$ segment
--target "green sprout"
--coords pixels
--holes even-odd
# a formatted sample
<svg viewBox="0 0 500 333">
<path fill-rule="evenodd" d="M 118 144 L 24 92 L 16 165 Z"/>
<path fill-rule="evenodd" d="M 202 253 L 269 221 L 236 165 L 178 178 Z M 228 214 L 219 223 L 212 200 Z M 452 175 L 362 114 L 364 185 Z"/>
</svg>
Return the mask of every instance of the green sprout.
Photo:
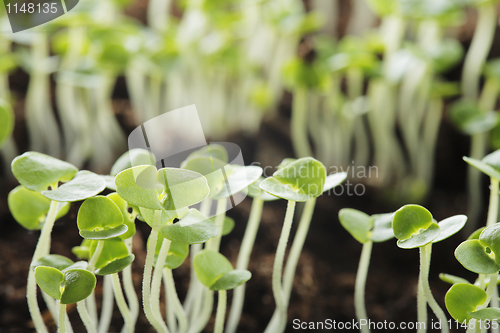
<svg viewBox="0 0 500 333">
<path fill-rule="evenodd" d="M 360 211 L 353 209 L 346 208 L 339 211 L 339 220 L 343 227 L 359 242 L 363 245 L 356 278 L 354 297 L 355 310 L 358 321 L 367 320 L 368 316 L 366 310 L 364 297 L 365 293 L 365 288 L 369 265 L 373 242 L 384 242 L 394 237 L 392 226 L 393 213 L 370 216 Z M 363 326 L 361 330 L 362 333 L 370 333 L 369 327 Z"/>
<path fill-rule="evenodd" d="M 58 214 L 66 208 L 64 203 L 82 200 L 97 194 L 105 188 L 105 182 L 101 177 L 88 171 L 80 171 L 70 164 L 44 154 L 33 152 L 28 152 L 15 158 L 12 162 L 12 172 L 23 187 L 38 194 L 50 199 L 49 209 L 46 213 L 45 221 L 41 227 L 41 233 L 33 256 L 32 263 L 50 253 L 50 240 L 51 232 Z M 22 218 L 29 218 L 21 223 L 36 229 L 40 227 L 40 220 L 46 209 L 47 201 L 41 200 L 40 196 L 17 188 L 10 195 L 11 200 L 10 207 L 15 211 L 19 212 L 19 203 L 31 197 L 36 197 L 27 207 L 33 207 L 26 210 L 31 212 Z M 36 297 L 36 283 L 34 271 L 30 269 L 28 276 L 27 295 L 28 305 L 36 330 L 40 332 L 48 332 L 43 321 Z M 44 296 L 46 302 L 52 311 L 52 315 L 56 318 L 52 301 Z M 60 187 L 59 182 L 65 182 Z"/>
<path fill-rule="evenodd" d="M 217 290 L 219 296 L 214 331 L 216 333 L 221 333 L 223 332 L 227 298 L 226 291 L 235 288 L 249 280 L 251 277 L 251 273 L 246 270 L 234 270 L 230 262 L 221 254 L 212 250 L 206 249 L 199 252 L 195 257 L 193 265 L 196 275 L 202 284 L 211 290 Z"/>
<path fill-rule="evenodd" d="M 423 207 L 418 205 L 406 205 L 395 212 L 392 224 L 394 235 L 398 240 L 397 243 L 398 247 L 405 249 L 419 248 L 420 254 L 420 268 L 417 299 L 417 309 L 418 321 L 427 323 L 427 313 L 426 304 L 428 303 L 431 308 L 438 319 L 444 324 L 447 320 L 446 315 L 435 300 L 432 294 L 428 281 L 432 244 L 443 240 L 451 236 L 463 228 L 467 220 L 466 215 L 456 215 L 436 223 L 429 211 Z M 442 332 L 449 332 L 448 325 L 442 325 Z"/>
</svg>

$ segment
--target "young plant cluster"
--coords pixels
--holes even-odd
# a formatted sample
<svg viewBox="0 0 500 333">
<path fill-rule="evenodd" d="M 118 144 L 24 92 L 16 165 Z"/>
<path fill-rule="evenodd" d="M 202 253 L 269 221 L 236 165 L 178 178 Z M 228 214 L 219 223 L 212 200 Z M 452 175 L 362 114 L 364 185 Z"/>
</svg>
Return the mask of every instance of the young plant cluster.
<svg viewBox="0 0 500 333">
<path fill-rule="evenodd" d="M 327 175 L 325 166 L 313 158 L 285 159 L 271 178 L 263 179 L 261 167 L 228 164 L 228 154 L 223 146 L 212 144 L 190 154 L 179 168 L 155 168 L 156 157 L 146 150 L 132 149 L 117 160 L 108 176 L 78 169 L 71 164 L 37 152 L 27 152 L 15 158 L 12 163 L 12 170 L 20 185 L 10 192 L 8 202 L 11 213 L 18 223 L 28 230 L 42 230 L 29 269 L 27 288 L 28 307 L 37 332 L 48 332 L 41 313 L 37 296 L 37 285 L 47 307 L 58 326 L 58 332 L 73 332 L 72 326 L 66 313 L 66 305 L 75 303 L 80 317 L 88 332 L 108 332 L 115 301 L 123 319 L 123 332 L 134 332 L 141 307 L 133 283 L 131 265 L 135 258 L 132 247 L 136 218 L 152 227 L 147 243 L 147 252 L 142 282 L 142 311 L 157 332 L 201 332 L 210 320 L 214 304 L 214 291 L 218 293 L 214 332 L 224 332 L 227 298 L 227 290 L 235 289 L 226 331 L 236 332 L 243 307 L 246 283 L 252 277 L 247 268 L 261 218 L 263 206 L 266 201 L 284 199 L 289 201 L 282 232 L 278 243 L 272 277 L 273 294 L 276 302 L 276 310 L 266 332 L 284 332 L 287 321 L 286 314 L 296 267 L 312 218 L 316 197 L 341 183 L 346 177 L 345 173 Z M 233 195 L 246 192 L 253 200 L 251 212 L 235 268 L 220 251 L 221 237 L 231 232 L 235 222 L 225 214 Z M 83 241 L 72 249 L 77 261 L 51 252 L 51 234 L 55 221 L 68 213 L 71 203 L 82 201 L 75 221 Z M 190 255 L 191 277 L 186 299 L 181 303 L 176 290 L 173 271 L 184 263 Z M 285 252 L 291 229 L 296 202 L 306 202 L 283 274 Z M 95 288 L 98 280 L 102 280 L 103 288 L 100 315 L 98 315 Z M 159 292 L 164 283 L 166 314 L 161 313 Z M 212 202 L 216 207 L 215 215 L 211 214 Z M 101 194 L 107 188 L 108 195 Z"/>
</svg>

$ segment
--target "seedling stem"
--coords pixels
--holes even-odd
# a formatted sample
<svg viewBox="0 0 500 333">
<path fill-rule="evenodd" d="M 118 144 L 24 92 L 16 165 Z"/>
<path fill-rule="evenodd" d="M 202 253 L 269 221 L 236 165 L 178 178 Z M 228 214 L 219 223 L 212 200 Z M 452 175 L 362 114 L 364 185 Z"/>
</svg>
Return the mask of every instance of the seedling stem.
<svg viewBox="0 0 500 333">
<path fill-rule="evenodd" d="M 360 258 L 358 269 L 356 277 L 354 297 L 356 316 L 359 322 L 362 319 L 368 319 L 365 304 L 365 288 L 369 265 L 373 242 L 372 241 L 368 241 L 363 244 L 362 252 Z M 369 333 L 370 331 L 366 325 L 361 328 L 361 333 Z"/>
</svg>

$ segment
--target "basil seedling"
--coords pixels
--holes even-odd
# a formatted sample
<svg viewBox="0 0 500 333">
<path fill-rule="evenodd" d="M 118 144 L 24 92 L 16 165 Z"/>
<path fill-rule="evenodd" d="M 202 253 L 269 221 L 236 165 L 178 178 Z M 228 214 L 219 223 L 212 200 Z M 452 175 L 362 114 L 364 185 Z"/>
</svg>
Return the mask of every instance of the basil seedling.
<svg viewBox="0 0 500 333">
<path fill-rule="evenodd" d="M 427 322 L 427 316 L 426 303 L 428 303 L 438 319 L 443 323 L 447 320 L 443 311 L 433 297 L 428 280 L 432 244 L 445 239 L 462 229 L 467 220 L 467 216 L 461 215 L 453 216 L 442 221 L 438 224 L 434 220 L 431 213 L 423 207 L 418 205 L 406 205 L 401 208 L 395 213 L 392 225 L 394 234 L 398 240 L 397 246 L 404 249 L 419 248 L 420 252 L 420 270 L 417 300 L 418 320 L 422 322 Z M 442 325 L 442 332 L 449 332 L 448 325 Z"/>
<path fill-rule="evenodd" d="M 358 210 L 346 208 L 339 211 L 339 220 L 343 227 L 359 242 L 364 245 L 363 246 L 356 277 L 354 300 L 356 316 L 359 321 L 368 319 L 364 300 L 365 288 L 373 242 L 384 242 L 394 237 L 392 226 L 393 213 L 386 214 L 374 215 L 370 216 Z M 361 332 L 366 333 L 370 332 L 369 327 L 363 326 Z"/>
<path fill-rule="evenodd" d="M 202 284 L 212 290 L 218 290 L 219 297 L 214 330 L 215 333 L 222 333 L 223 331 L 227 299 L 226 290 L 234 289 L 236 287 L 247 281 L 251 278 L 251 273 L 246 270 L 234 270 L 230 262 L 221 254 L 212 250 L 203 250 L 195 256 L 193 264 L 196 275 Z"/>
</svg>

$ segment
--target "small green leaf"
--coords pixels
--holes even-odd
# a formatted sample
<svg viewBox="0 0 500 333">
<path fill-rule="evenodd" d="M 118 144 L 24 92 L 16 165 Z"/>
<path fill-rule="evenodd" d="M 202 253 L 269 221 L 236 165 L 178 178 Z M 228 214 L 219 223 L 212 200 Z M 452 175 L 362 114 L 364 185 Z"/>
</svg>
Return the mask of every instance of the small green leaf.
<svg viewBox="0 0 500 333">
<path fill-rule="evenodd" d="M 144 149 L 136 148 L 137 149 L 132 149 L 128 151 L 118 158 L 112 167 L 110 173 L 111 176 L 115 176 L 122 171 L 134 166 L 145 165 L 150 165 L 154 166 L 156 159 L 154 155 L 150 152 Z"/>
<path fill-rule="evenodd" d="M 247 270 L 233 270 L 220 277 L 210 288 L 210 290 L 230 290 L 235 288 L 246 282 L 251 278 L 252 274 Z"/>
<path fill-rule="evenodd" d="M 2 99 L 0 99 L 0 148 L 11 135 L 14 127 L 14 113 L 9 103 Z"/>
<path fill-rule="evenodd" d="M 72 180 L 62 185 L 58 189 L 47 191 L 41 191 L 42 195 L 52 200 L 63 202 L 71 202 L 83 200 L 94 196 L 103 191 L 106 187 L 105 181 L 98 175 L 89 171 L 79 171 Z"/>
<path fill-rule="evenodd" d="M 193 205 L 203 200 L 209 193 L 209 188 L 206 179 L 199 173 L 188 170 L 171 168 L 164 168 L 157 171 L 155 167 L 151 166 L 137 166 L 120 172 L 115 179 L 118 194 L 130 204 L 136 206 L 156 210 L 163 209 L 170 210 L 174 210 Z"/>
<path fill-rule="evenodd" d="M 59 270 L 62 270 L 74 264 L 74 262 L 65 256 L 53 254 L 49 254 L 32 263 L 30 268 L 34 269 L 39 266 L 43 266 L 55 268 Z"/>
<path fill-rule="evenodd" d="M 223 236 L 225 236 L 229 234 L 234 229 L 235 223 L 234 219 L 231 218 L 227 216 L 225 216 L 223 224 L 222 235 Z M 215 216 L 212 221 L 215 222 Z"/>
<path fill-rule="evenodd" d="M 348 208 L 344 208 L 339 211 L 339 218 L 340 222 L 345 229 L 359 242 L 363 244 L 370 240 L 371 232 L 373 225 L 373 219 L 368 215 L 360 211 L 353 209 Z"/>
<path fill-rule="evenodd" d="M 477 307 L 485 302 L 487 297 L 486 292 L 482 289 L 474 285 L 462 283 L 457 283 L 452 286 L 445 295 L 445 304 L 448 311 L 453 318 L 461 322 L 472 319 L 469 313 L 475 311 Z"/>
<path fill-rule="evenodd" d="M 64 182 L 72 179 L 78 170 L 75 166 L 66 162 L 60 160 L 47 155 L 35 152 L 27 152 L 13 159 L 11 167 L 13 174 L 20 183 L 22 185 L 31 190 L 39 192 L 45 190 L 50 186 L 54 186 L 60 181 Z"/>
<path fill-rule="evenodd" d="M 476 168 L 487 175 L 488 176 L 497 180 L 500 180 L 500 169 L 497 165 L 484 162 L 484 159 L 480 161 L 472 158 L 466 157 L 464 155 L 463 160 L 465 161 L 469 164 Z M 495 153 L 499 152 L 500 150 L 497 151 L 493 153 Z"/>
<path fill-rule="evenodd" d="M 450 112 L 450 117 L 453 123 L 463 132 L 470 135 L 487 132 L 493 128 L 498 124 L 499 118 L 496 112 L 488 110 L 485 112 L 478 107 L 474 102 L 466 100 L 457 100 L 452 106 Z"/>
<path fill-rule="evenodd" d="M 483 246 L 479 240 L 473 239 L 475 240 L 468 240 L 463 242 L 456 248 L 455 252 L 455 256 L 458 261 L 467 269 L 473 272 L 480 274 L 491 274 L 500 271 L 500 267 L 490 255 L 486 252 L 486 248 Z"/>
<path fill-rule="evenodd" d="M 210 220 L 195 209 L 190 209 L 188 213 L 178 222 L 171 225 L 163 226 L 160 230 L 160 234 L 164 237 L 170 240 L 187 244 L 194 244 L 206 242 L 207 240 L 216 236 L 218 232 L 217 228 Z"/>
<path fill-rule="evenodd" d="M 104 175 L 100 175 L 100 176 L 105 182 L 107 190 L 108 189 L 113 190 L 111 191 L 116 191 L 116 185 L 114 181 L 115 180 L 115 176 Z"/>
<path fill-rule="evenodd" d="M 199 156 L 204 156 L 213 158 L 218 159 L 225 163 L 228 163 L 228 154 L 226 148 L 222 145 L 212 143 L 192 153 L 188 156 L 186 160 L 188 160 L 194 157 Z"/>
<path fill-rule="evenodd" d="M 187 257 L 189 253 L 189 245 L 184 243 L 176 242 L 171 242 L 166 260 L 165 265 L 167 267 L 170 269 L 175 269 L 179 267 L 184 262 Z"/>
<path fill-rule="evenodd" d="M 225 167 L 227 178 L 227 182 L 226 180 L 218 193 L 212 196 L 216 200 L 229 197 L 245 189 L 250 185 L 260 178 L 263 172 L 262 168 L 255 166 L 229 166 L 229 165 Z"/>
<path fill-rule="evenodd" d="M 276 171 L 273 176 L 266 179 L 260 184 L 261 189 L 273 195 L 287 200 L 303 202 L 322 194 L 325 183 L 326 175 L 326 169 L 322 163 L 310 157 L 306 157 L 297 160 Z"/>
<path fill-rule="evenodd" d="M 62 287 L 61 285 L 64 281 L 64 274 L 57 269 L 52 267 L 39 266 L 35 268 L 35 278 L 38 285 L 44 292 L 55 299 L 61 299 L 62 291 L 61 292 Z"/>
<path fill-rule="evenodd" d="M 494 308 L 490 307 L 490 308 L 481 309 L 476 311 L 470 312 L 467 313 L 473 318 L 480 320 L 488 321 L 499 320 L 500 318 L 500 308 Z"/>
<path fill-rule="evenodd" d="M 197 277 L 202 284 L 207 287 L 212 287 L 217 281 L 220 278 L 227 273 L 231 272 L 233 268 L 230 262 L 221 254 L 212 250 L 203 250 L 197 253 L 193 261 L 193 266 Z"/>
<path fill-rule="evenodd" d="M 72 252 L 74 255 L 80 259 L 89 260 L 90 258 L 90 246 L 92 242 L 92 240 L 88 239 L 84 239 L 81 244 L 80 246 L 76 246 L 72 248 Z"/>
<path fill-rule="evenodd" d="M 34 230 L 41 229 L 45 220 L 45 217 L 49 210 L 50 206 L 50 200 L 46 198 L 37 192 L 29 190 L 20 184 L 10 192 L 8 196 L 8 203 L 9 209 L 13 217 L 20 225 L 29 230 Z"/>
<path fill-rule="evenodd" d="M 258 198 L 264 201 L 272 201 L 279 200 L 280 198 L 270 194 L 268 192 L 264 191 L 260 188 L 260 184 L 264 179 L 263 177 L 259 177 L 259 179 L 253 183 L 248 187 L 248 195 L 253 198 Z"/>
<path fill-rule="evenodd" d="M 438 237 L 432 241 L 436 243 L 445 239 L 453 235 L 462 229 L 467 221 L 467 216 L 463 215 L 457 215 L 450 217 L 443 220 L 438 223 L 439 227 L 441 231 Z"/>
<path fill-rule="evenodd" d="M 79 210 L 77 218 L 77 224 L 80 231 L 80 235 L 84 238 L 91 239 L 109 239 L 124 234 L 128 228 L 123 222 L 123 216 L 119 208 L 110 198 L 103 196 L 96 196 L 85 200 Z"/>
<path fill-rule="evenodd" d="M 433 219 L 431 214 L 428 210 L 421 206 L 417 205 L 405 205 L 396 212 L 393 219 L 393 229 L 395 237 L 400 240 L 408 239 L 413 235 L 419 232 L 420 229 L 426 229 L 433 223 Z"/>
<path fill-rule="evenodd" d="M 453 285 L 454 284 L 459 283 L 463 283 L 470 284 L 468 283 L 470 282 L 463 278 L 455 276 L 450 274 L 440 273 L 439 276 L 439 278 L 443 281 Z"/>
<path fill-rule="evenodd" d="M 208 196 L 210 191 L 206 178 L 199 173 L 188 170 L 173 168 L 163 168 L 158 171 L 159 182 L 165 186 L 165 190 L 167 194 L 167 200 L 162 204 L 166 210 L 175 210 L 190 206 L 200 202 Z"/>
<path fill-rule="evenodd" d="M 486 228 L 480 233 L 479 240 L 482 245 L 487 247 L 495 254 L 494 258 L 496 263 L 500 265 L 500 223 L 496 223 Z"/>
<path fill-rule="evenodd" d="M 122 239 L 127 239 L 133 236 L 136 232 L 135 217 L 137 213 L 129 213 L 129 209 L 131 209 L 127 202 L 123 199 L 116 193 L 111 193 L 106 196 L 110 199 L 117 205 L 120 210 L 122 214 L 124 223 L 128 228 L 127 232 L 119 236 Z"/>
<path fill-rule="evenodd" d="M 95 271 L 96 274 L 102 276 L 117 273 L 121 271 L 128 266 L 133 262 L 135 258 L 134 254 L 131 254 L 127 256 L 126 257 L 117 259 L 111 262 L 105 266 L 101 268 L 97 268 Z"/>
<path fill-rule="evenodd" d="M 95 275 L 88 271 L 83 269 L 72 269 L 64 272 L 64 291 L 63 291 L 60 299 L 62 304 L 69 304 L 76 303 L 87 298 L 91 294 L 95 287 L 96 283 L 96 279 Z"/>
<path fill-rule="evenodd" d="M 439 236 L 440 232 L 440 228 L 437 223 L 433 223 L 427 227 L 427 229 L 422 230 L 418 233 L 414 234 L 409 238 L 397 241 L 397 245 L 401 248 L 408 249 L 420 247 L 425 245 L 431 242 Z"/>
<path fill-rule="evenodd" d="M 323 193 L 324 192 L 328 191 L 341 184 L 347 177 L 347 173 L 345 172 L 338 172 L 340 173 L 336 173 L 328 175 L 325 180 L 325 184 L 323 189 Z"/>
<path fill-rule="evenodd" d="M 99 241 L 104 242 L 102 251 L 97 260 L 95 265 L 96 269 L 96 274 L 101 275 L 105 275 L 115 273 L 120 271 L 134 261 L 134 255 L 130 254 L 126 244 L 119 238 L 113 238 L 111 239 L 101 240 L 92 242 L 90 248 L 90 255 L 93 256 L 97 247 Z"/>
<path fill-rule="evenodd" d="M 224 184 L 224 176 L 223 169 L 227 166 L 227 162 L 219 159 L 207 156 L 199 155 L 194 155 L 193 157 L 189 158 L 182 163 L 181 166 L 184 169 L 194 171 L 199 173 L 206 177 L 208 185 L 210 189 L 210 196 L 214 195 L 220 192 Z"/>
<path fill-rule="evenodd" d="M 373 223 L 373 227 L 371 237 L 371 241 L 376 242 L 383 242 L 388 240 L 394 238 L 394 234 L 392 226 L 392 221 L 395 213 L 387 213 L 385 214 L 380 214 L 372 215 Z"/>
</svg>

